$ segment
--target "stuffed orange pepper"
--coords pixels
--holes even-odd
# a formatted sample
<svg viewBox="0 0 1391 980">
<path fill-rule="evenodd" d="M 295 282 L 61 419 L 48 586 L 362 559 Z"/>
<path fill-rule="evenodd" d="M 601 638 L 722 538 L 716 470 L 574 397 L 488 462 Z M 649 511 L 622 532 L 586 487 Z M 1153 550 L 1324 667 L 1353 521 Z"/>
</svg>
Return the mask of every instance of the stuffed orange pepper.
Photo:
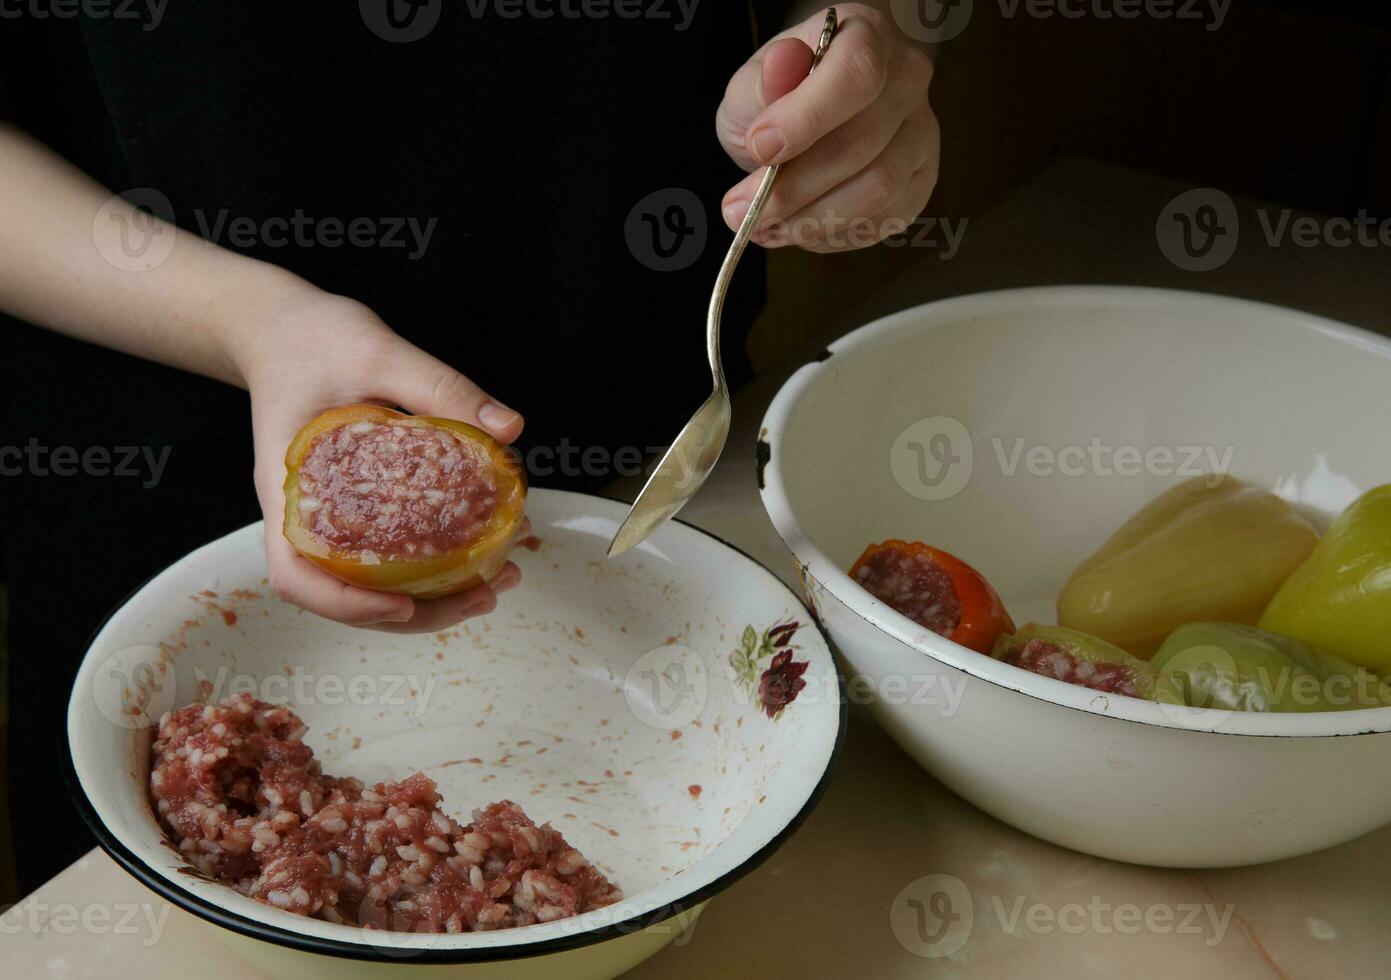
<svg viewBox="0 0 1391 980">
<path fill-rule="evenodd" d="M 341 580 L 357 586 L 429 599 L 458 592 L 488 581 L 502 569 L 523 525 L 526 488 L 524 474 L 516 455 L 479 428 L 458 421 L 409 415 L 373 404 L 334 408 L 316 417 L 297 434 L 286 453 L 284 535 L 301 554 Z"/>
<path fill-rule="evenodd" d="M 1001 633 L 1013 633 L 1014 626 L 998 595 L 982 575 L 969 565 L 949 553 L 916 541 L 910 542 L 893 539 L 866 548 L 850 570 L 851 577 L 866 590 L 901 614 L 935 633 L 978 652 L 990 654 Z"/>
</svg>

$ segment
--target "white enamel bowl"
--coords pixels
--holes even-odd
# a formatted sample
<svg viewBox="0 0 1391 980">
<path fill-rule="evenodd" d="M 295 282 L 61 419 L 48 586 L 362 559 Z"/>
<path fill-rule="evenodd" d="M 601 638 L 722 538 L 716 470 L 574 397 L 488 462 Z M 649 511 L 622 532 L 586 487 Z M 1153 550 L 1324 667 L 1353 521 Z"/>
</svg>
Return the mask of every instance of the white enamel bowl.
<svg viewBox="0 0 1391 980">
<path fill-rule="evenodd" d="M 1298 715 L 1206 712 L 1105 695 L 1007 666 L 925 631 L 858 588 L 845 572 L 868 543 L 896 537 L 921 540 L 960 556 L 992 580 L 1017 622 L 1053 622 L 1055 596 L 1073 568 L 1151 498 L 1188 476 L 1220 469 L 1281 494 L 1322 527 L 1362 491 L 1391 479 L 1391 341 L 1290 309 L 1201 295 L 1144 289 L 1070 287 L 1009 291 L 964 297 L 911 309 L 854 331 L 793 375 L 771 404 L 760 439 L 762 496 L 773 523 L 801 567 L 810 600 L 849 668 L 847 696 L 870 699 L 882 724 L 917 761 L 960 795 L 1018 828 L 1070 848 L 1137 863 L 1187 867 L 1243 865 L 1297 855 L 1345 841 L 1391 821 L 1391 708 Z"/>
<path fill-rule="evenodd" d="M 535 489 L 527 507 L 540 547 L 515 552 L 525 579 L 494 614 L 443 634 L 407 637 L 341 627 L 276 601 L 265 593 L 262 526 L 250 526 L 197 550 L 156 577 L 116 612 L 97 634 L 79 669 L 69 705 L 69 739 L 78 800 L 104 847 L 137 878 L 181 907 L 220 927 L 214 932 L 266 974 L 274 978 L 615 976 L 651 955 L 693 923 L 704 902 L 766 858 L 809 812 L 825 783 L 841 734 L 841 702 L 832 657 L 797 597 L 763 567 L 709 535 L 679 523 L 664 527 L 642 547 L 612 562 L 602 556 L 627 507 L 601 498 Z M 472 808 L 505 798 L 518 801 L 537 822 L 549 821 L 625 890 L 623 903 L 576 918 L 510 930 L 457 935 L 372 932 L 284 913 L 192 874 L 162 838 L 147 801 L 149 724 L 170 707 L 243 691 L 292 707 L 310 726 L 306 738 L 329 773 L 378 782 L 422 770 L 439 783 L 446 808 L 465 822 Z M 753 686 L 734 677 L 730 659 L 745 634 L 797 620 L 792 660 L 806 665 L 804 689 L 775 719 L 768 716 Z M 772 657 L 755 647 L 751 671 L 765 671 Z"/>
</svg>

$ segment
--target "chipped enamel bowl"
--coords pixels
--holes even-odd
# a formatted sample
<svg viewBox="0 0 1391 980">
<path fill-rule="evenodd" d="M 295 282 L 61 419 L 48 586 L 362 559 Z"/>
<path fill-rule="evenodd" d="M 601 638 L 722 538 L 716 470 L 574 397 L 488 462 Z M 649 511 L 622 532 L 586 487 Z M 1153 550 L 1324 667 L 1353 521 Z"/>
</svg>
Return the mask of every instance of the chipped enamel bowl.
<svg viewBox="0 0 1391 980">
<path fill-rule="evenodd" d="M 963 297 L 908 310 L 846 335 L 786 382 L 763 420 L 763 499 L 772 521 L 802 568 L 814 607 L 852 670 L 847 693 L 869 698 L 886 730 L 934 776 L 983 809 L 1032 834 L 1077 850 L 1144 864 L 1192 867 L 1239 865 L 1298 855 L 1351 839 L 1391 821 L 1391 708 L 1298 715 L 1201 711 L 1102 694 L 1008 666 L 923 630 L 862 590 L 845 572 L 868 543 L 891 538 L 917 538 L 961 557 L 991 579 L 1018 624 L 1053 621 L 1056 596 L 1072 570 L 1143 504 L 1188 477 L 1222 470 L 1283 495 L 1321 527 L 1365 489 L 1391 480 L 1391 429 L 1382 423 L 1391 407 L 1391 340 L 1312 316 L 1250 302 L 1173 291 L 1078 287 L 1008 291 Z"/>
<path fill-rule="evenodd" d="M 257 969 L 274 978 L 565 976 L 609 978 L 629 969 L 693 925 L 703 903 L 766 858 L 808 814 L 827 780 L 842 724 L 839 689 L 828 647 L 795 595 L 757 563 L 702 531 L 674 523 L 616 562 L 602 556 L 627 507 L 580 494 L 533 490 L 527 507 L 540 546 L 516 551 L 525 579 L 490 616 L 442 634 L 408 638 L 336 625 L 277 601 L 265 593 L 262 525 L 243 528 L 188 555 L 147 584 L 102 626 L 78 670 L 69 707 L 69 741 L 79 803 L 106 851 L 145 884 L 201 919 Z M 292 707 L 310 727 L 306 739 L 329 773 L 379 782 L 422 770 L 439 783 L 446 809 L 464 821 L 474 807 L 505 798 L 519 802 L 538 823 L 548 821 L 626 891 L 624 902 L 576 918 L 515 929 L 458 935 L 373 932 L 285 913 L 189 873 L 175 851 L 163 842 L 146 797 L 148 726 L 170 707 L 244 691 Z M 773 718 L 759 701 L 759 681 L 774 655 L 765 631 L 788 621 L 801 623 L 791 638 L 792 663 L 805 663 L 805 687 Z"/>
</svg>

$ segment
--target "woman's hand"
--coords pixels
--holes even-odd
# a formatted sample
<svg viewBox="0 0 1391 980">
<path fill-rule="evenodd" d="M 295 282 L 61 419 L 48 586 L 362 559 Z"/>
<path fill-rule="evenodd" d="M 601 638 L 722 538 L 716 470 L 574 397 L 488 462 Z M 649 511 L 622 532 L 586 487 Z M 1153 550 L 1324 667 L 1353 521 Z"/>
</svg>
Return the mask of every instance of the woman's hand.
<svg viewBox="0 0 1391 980">
<path fill-rule="evenodd" d="M 459 594 L 427 601 L 355 587 L 339 581 L 298 554 L 281 533 L 284 511 L 285 450 L 299 429 L 322 411 L 338 405 L 373 401 L 399 406 L 410 412 L 465 421 L 486 430 L 503 443 L 510 443 L 522 432 L 522 416 L 496 402 L 463 375 L 398 336 L 362 304 L 297 283 L 285 294 L 272 299 L 253 324 L 237 331 L 232 354 L 251 394 L 255 452 L 255 484 L 266 522 L 266 545 L 270 584 L 277 596 L 331 620 L 397 632 L 428 632 L 442 630 L 463 619 L 491 612 L 499 594 L 520 582 L 520 569 L 510 561 L 490 583 Z"/>
<path fill-rule="evenodd" d="M 721 209 L 732 230 L 743 220 L 767 164 L 786 163 L 753 239 L 768 248 L 794 244 L 815 252 L 835 252 L 865 247 L 907 229 L 925 207 L 937 180 L 940 140 L 939 124 L 927 101 L 933 63 L 923 49 L 897 29 L 889 16 L 870 5 L 837 4 L 841 24 L 820 67 L 807 77 L 825 18 L 824 10 L 773 39 L 732 77 L 717 115 L 717 132 L 725 149 L 740 166 L 753 172 L 726 194 Z"/>
</svg>

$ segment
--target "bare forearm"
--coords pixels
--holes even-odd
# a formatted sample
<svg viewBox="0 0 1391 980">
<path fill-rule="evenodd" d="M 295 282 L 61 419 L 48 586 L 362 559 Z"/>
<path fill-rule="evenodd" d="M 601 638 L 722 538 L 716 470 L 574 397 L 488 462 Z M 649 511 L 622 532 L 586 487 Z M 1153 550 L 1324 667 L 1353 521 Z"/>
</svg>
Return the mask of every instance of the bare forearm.
<svg viewBox="0 0 1391 980">
<path fill-rule="evenodd" d="M 0 213 L 7 217 L 0 225 L 0 310 L 64 334 L 239 385 L 244 383 L 234 353 L 247 339 L 238 335 L 237 324 L 256 320 L 254 313 L 280 294 L 309 287 L 281 269 L 212 246 L 194 234 L 139 213 L 44 146 L 0 122 Z"/>
</svg>

